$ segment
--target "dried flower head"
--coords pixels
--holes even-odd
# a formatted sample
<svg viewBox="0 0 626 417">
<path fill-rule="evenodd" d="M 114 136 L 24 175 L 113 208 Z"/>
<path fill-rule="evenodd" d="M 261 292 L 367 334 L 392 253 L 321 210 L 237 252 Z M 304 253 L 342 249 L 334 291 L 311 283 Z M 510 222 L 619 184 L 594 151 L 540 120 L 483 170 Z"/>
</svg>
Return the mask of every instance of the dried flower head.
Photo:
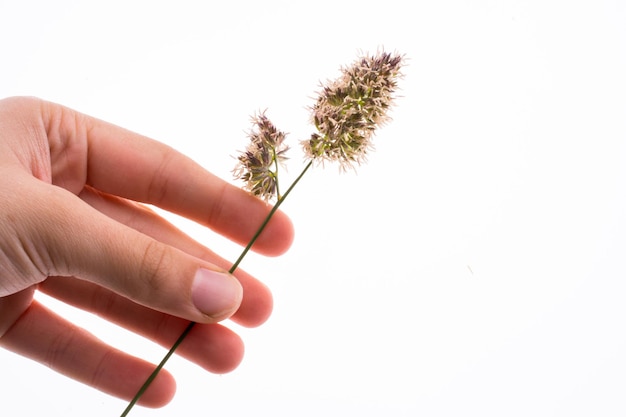
<svg viewBox="0 0 626 417">
<path fill-rule="evenodd" d="M 278 195 L 278 166 L 284 163 L 287 158 L 284 155 L 288 148 L 284 141 L 286 133 L 279 131 L 263 112 L 252 118 L 253 128 L 249 135 L 250 142 L 245 151 L 239 155 L 237 165 L 233 172 L 236 178 L 245 181 L 244 188 L 254 195 L 267 201 Z"/>
<path fill-rule="evenodd" d="M 316 102 L 312 107 L 312 121 L 318 132 L 311 135 L 310 139 L 302 142 L 306 156 L 312 160 L 331 161 L 338 161 L 343 169 L 364 162 L 367 151 L 371 149 L 371 139 L 376 127 L 382 125 L 388 120 L 387 111 L 391 106 L 397 86 L 397 79 L 401 76 L 400 69 L 403 60 L 403 56 L 381 52 L 373 56 L 364 56 L 355 61 L 351 66 L 342 68 L 340 77 L 322 88 Z"/>
</svg>

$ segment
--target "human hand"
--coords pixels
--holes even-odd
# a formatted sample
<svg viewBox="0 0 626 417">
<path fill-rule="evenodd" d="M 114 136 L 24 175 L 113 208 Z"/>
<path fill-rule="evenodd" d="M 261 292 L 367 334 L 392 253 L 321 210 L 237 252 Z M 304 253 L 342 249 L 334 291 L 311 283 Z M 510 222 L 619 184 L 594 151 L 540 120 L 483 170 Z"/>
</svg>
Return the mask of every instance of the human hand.
<svg viewBox="0 0 626 417">
<path fill-rule="evenodd" d="M 31 98 L 0 99 L 0 346 L 42 363 L 63 374 L 120 398 L 130 399 L 155 367 L 108 345 L 53 312 L 33 298 L 36 290 L 98 315 L 169 348 L 191 321 L 198 323 L 176 352 L 210 371 L 220 373 L 234 369 L 243 356 L 243 342 L 234 332 L 216 322 L 229 318 L 249 328 L 264 323 L 272 309 L 271 293 L 262 283 L 239 269 L 235 278 L 223 271 L 231 264 L 184 234 L 142 203 L 150 204 L 189 218 L 241 244 L 246 244 L 271 209 L 262 201 L 208 173 L 185 156 L 160 143 L 55 104 Z M 274 216 L 253 249 L 270 257 L 286 252 L 294 236 L 290 220 L 280 212 Z M 141 405 L 157 407 L 168 403 L 176 387 L 172 375 L 162 370 L 140 401 Z"/>
</svg>

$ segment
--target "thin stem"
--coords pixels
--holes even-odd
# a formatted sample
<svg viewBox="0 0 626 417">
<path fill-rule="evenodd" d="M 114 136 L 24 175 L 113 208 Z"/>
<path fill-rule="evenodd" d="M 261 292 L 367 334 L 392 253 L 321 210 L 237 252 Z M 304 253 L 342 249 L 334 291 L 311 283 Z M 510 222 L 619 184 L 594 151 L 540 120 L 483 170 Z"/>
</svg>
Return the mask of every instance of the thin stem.
<svg viewBox="0 0 626 417">
<path fill-rule="evenodd" d="M 311 160 L 282 196 L 280 196 L 264 220 L 238 258 L 228 271 L 232 274 L 236 270 L 243 259 L 252 247 L 263 231 L 268 224 L 270 220 L 292 190 L 312 165 L 313 161 Z M 127 416 L 136 403 L 148 388 L 169 359 L 187 336 L 190 332 L 196 323 L 191 321 L 182 333 L 141 387 L 120 416 L 121 417 Z"/>
<path fill-rule="evenodd" d="M 273 157 L 275 169 L 274 168 L 273 177 L 274 179 L 276 192 L 277 200 L 278 202 L 281 198 L 281 194 L 280 193 L 278 177 L 279 163 L 275 147 L 272 147 Z"/>
<path fill-rule="evenodd" d="M 157 376 L 166 363 L 189 333 L 196 323 L 191 321 L 182 333 L 147 379 L 127 406 L 123 412 L 120 417 L 124 417 L 128 415 L 128 414 L 140 398 L 145 392 Z"/>
<path fill-rule="evenodd" d="M 237 268 L 243 259 L 249 251 L 258 238 L 269 222 L 271 218 L 278 209 L 295 186 L 300 180 L 312 165 L 312 160 L 308 163 L 300 174 L 294 181 L 282 196 L 279 198 L 270 211 L 263 222 L 257 230 L 255 234 L 251 239 L 248 244 L 244 249 L 229 271 L 232 275 Z"/>
</svg>

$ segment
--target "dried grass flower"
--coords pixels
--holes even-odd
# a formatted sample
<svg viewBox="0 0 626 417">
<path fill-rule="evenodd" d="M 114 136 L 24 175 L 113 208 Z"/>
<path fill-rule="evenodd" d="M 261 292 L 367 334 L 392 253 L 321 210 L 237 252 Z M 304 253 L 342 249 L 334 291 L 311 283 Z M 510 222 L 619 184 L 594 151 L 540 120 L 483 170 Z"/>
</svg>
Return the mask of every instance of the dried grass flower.
<svg viewBox="0 0 626 417">
<path fill-rule="evenodd" d="M 309 159 L 324 161 L 337 161 L 344 168 L 360 164 L 365 160 L 367 153 L 372 147 L 371 139 L 376 128 L 389 120 L 387 113 L 392 105 L 403 60 L 402 55 L 381 52 L 375 55 L 361 57 L 350 66 L 342 68 L 340 77 L 323 86 L 315 103 L 311 108 L 312 114 L 312 122 L 317 130 L 308 140 L 302 141 L 305 154 Z"/>
<path fill-rule="evenodd" d="M 284 142 L 286 134 L 276 128 L 263 112 L 251 118 L 254 126 L 249 135 L 250 142 L 245 151 L 238 156 L 238 163 L 233 172 L 235 177 L 245 182 L 244 188 L 254 195 L 267 201 L 279 195 L 278 182 L 278 167 L 286 161 L 285 153 L 289 148 Z"/>
</svg>

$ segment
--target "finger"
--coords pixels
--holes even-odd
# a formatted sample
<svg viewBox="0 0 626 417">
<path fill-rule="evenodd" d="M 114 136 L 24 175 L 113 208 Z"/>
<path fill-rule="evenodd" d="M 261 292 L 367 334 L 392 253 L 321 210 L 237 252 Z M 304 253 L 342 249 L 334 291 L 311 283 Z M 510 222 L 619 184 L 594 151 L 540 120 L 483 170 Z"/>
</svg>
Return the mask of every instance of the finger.
<svg viewBox="0 0 626 417">
<path fill-rule="evenodd" d="M 61 301 L 94 314 L 155 342 L 169 349 L 190 323 L 188 321 L 143 307 L 97 285 L 70 277 L 51 277 L 39 286 L 41 291 Z M 243 342 L 233 331 L 219 324 L 196 324 L 176 351 L 177 354 L 195 363 L 210 372 L 221 374 L 232 371 L 240 364 L 244 353 Z"/>
<path fill-rule="evenodd" d="M 16 293 L 10 296 L 0 297 L 0 338 L 3 336 L 5 332 L 9 330 L 13 324 L 31 304 L 35 290 L 35 286 L 32 286 L 24 290 Z"/>
<path fill-rule="evenodd" d="M 190 159 L 163 144 L 107 123 L 89 117 L 51 103 L 45 103 L 43 115 L 50 143 L 52 164 L 62 159 L 64 166 L 70 167 L 74 175 L 77 170 L 76 165 L 82 163 L 87 183 L 92 186 L 107 193 L 155 205 L 198 222 L 242 245 L 246 245 L 271 209 L 267 204 L 211 174 Z M 288 217 L 281 212 L 277 212 L 254 246 L 254 250 L 267 255 L 279 255 L 289 248 L 293 239 L 293 227 Z M 57 170 L 56 177 L 66 179 L 66 174 Z M 67 161 L 69 155 L 73 157 L 75 161 Z"/>
<path fill-rule="evenodd" d="M 0 345 L 12 351 L 46 365 L 52 369 L 71 378 L 122 399 L 130 400 L 154 369 L 154 365 L 126 354 L 105 344 L 90 333 L 73 325 L 47 309 L 35 300 L 26 311 L 13 326 L 0 340 Z M 175 383 L 171 374 L 164 370 L 156 378 L 139 401 L 142 406 L 159 407 L 168 403 L 173 397 L 175 390 Z"/>
<path fill-rule="evenodd" d="M 108 195 L 88 187 L 80 193 L 80 198 L 99 211 L 109 217 L 157 240 L 168 245 L 175 247 L 197 258 L 205 260 L 226 270 L 230 269 L 232 262 L 224 259 L 191 238 L 144 205 L 114 196 Z M 266 321 L 270 315 L 273 307 L 273 302 L 271 293 L 267 286 L 238 267 L 234 274 L 240 282 L 243 288 L 243 297 L 240 307 L 231 319 L 241 325 L 248 327 L 254 327 L 260 325 Z"/>
<path fill-rule="evenodd" d="M 241 285 L 235 278 L 213 265 L 119 223 L 99 212 L 68 191 L 29 178 L 24 184 L 29 193 L 29 206 L 20 208 L 21 228 L 17 233 L 34 248 L 27 255 L 46 277 L 52 275 L 77 276 L 98 284 L 145 306 L 196 322 L 214 322 L 230 317 L 240 305 L 242 294 Z"/>
</svg>

